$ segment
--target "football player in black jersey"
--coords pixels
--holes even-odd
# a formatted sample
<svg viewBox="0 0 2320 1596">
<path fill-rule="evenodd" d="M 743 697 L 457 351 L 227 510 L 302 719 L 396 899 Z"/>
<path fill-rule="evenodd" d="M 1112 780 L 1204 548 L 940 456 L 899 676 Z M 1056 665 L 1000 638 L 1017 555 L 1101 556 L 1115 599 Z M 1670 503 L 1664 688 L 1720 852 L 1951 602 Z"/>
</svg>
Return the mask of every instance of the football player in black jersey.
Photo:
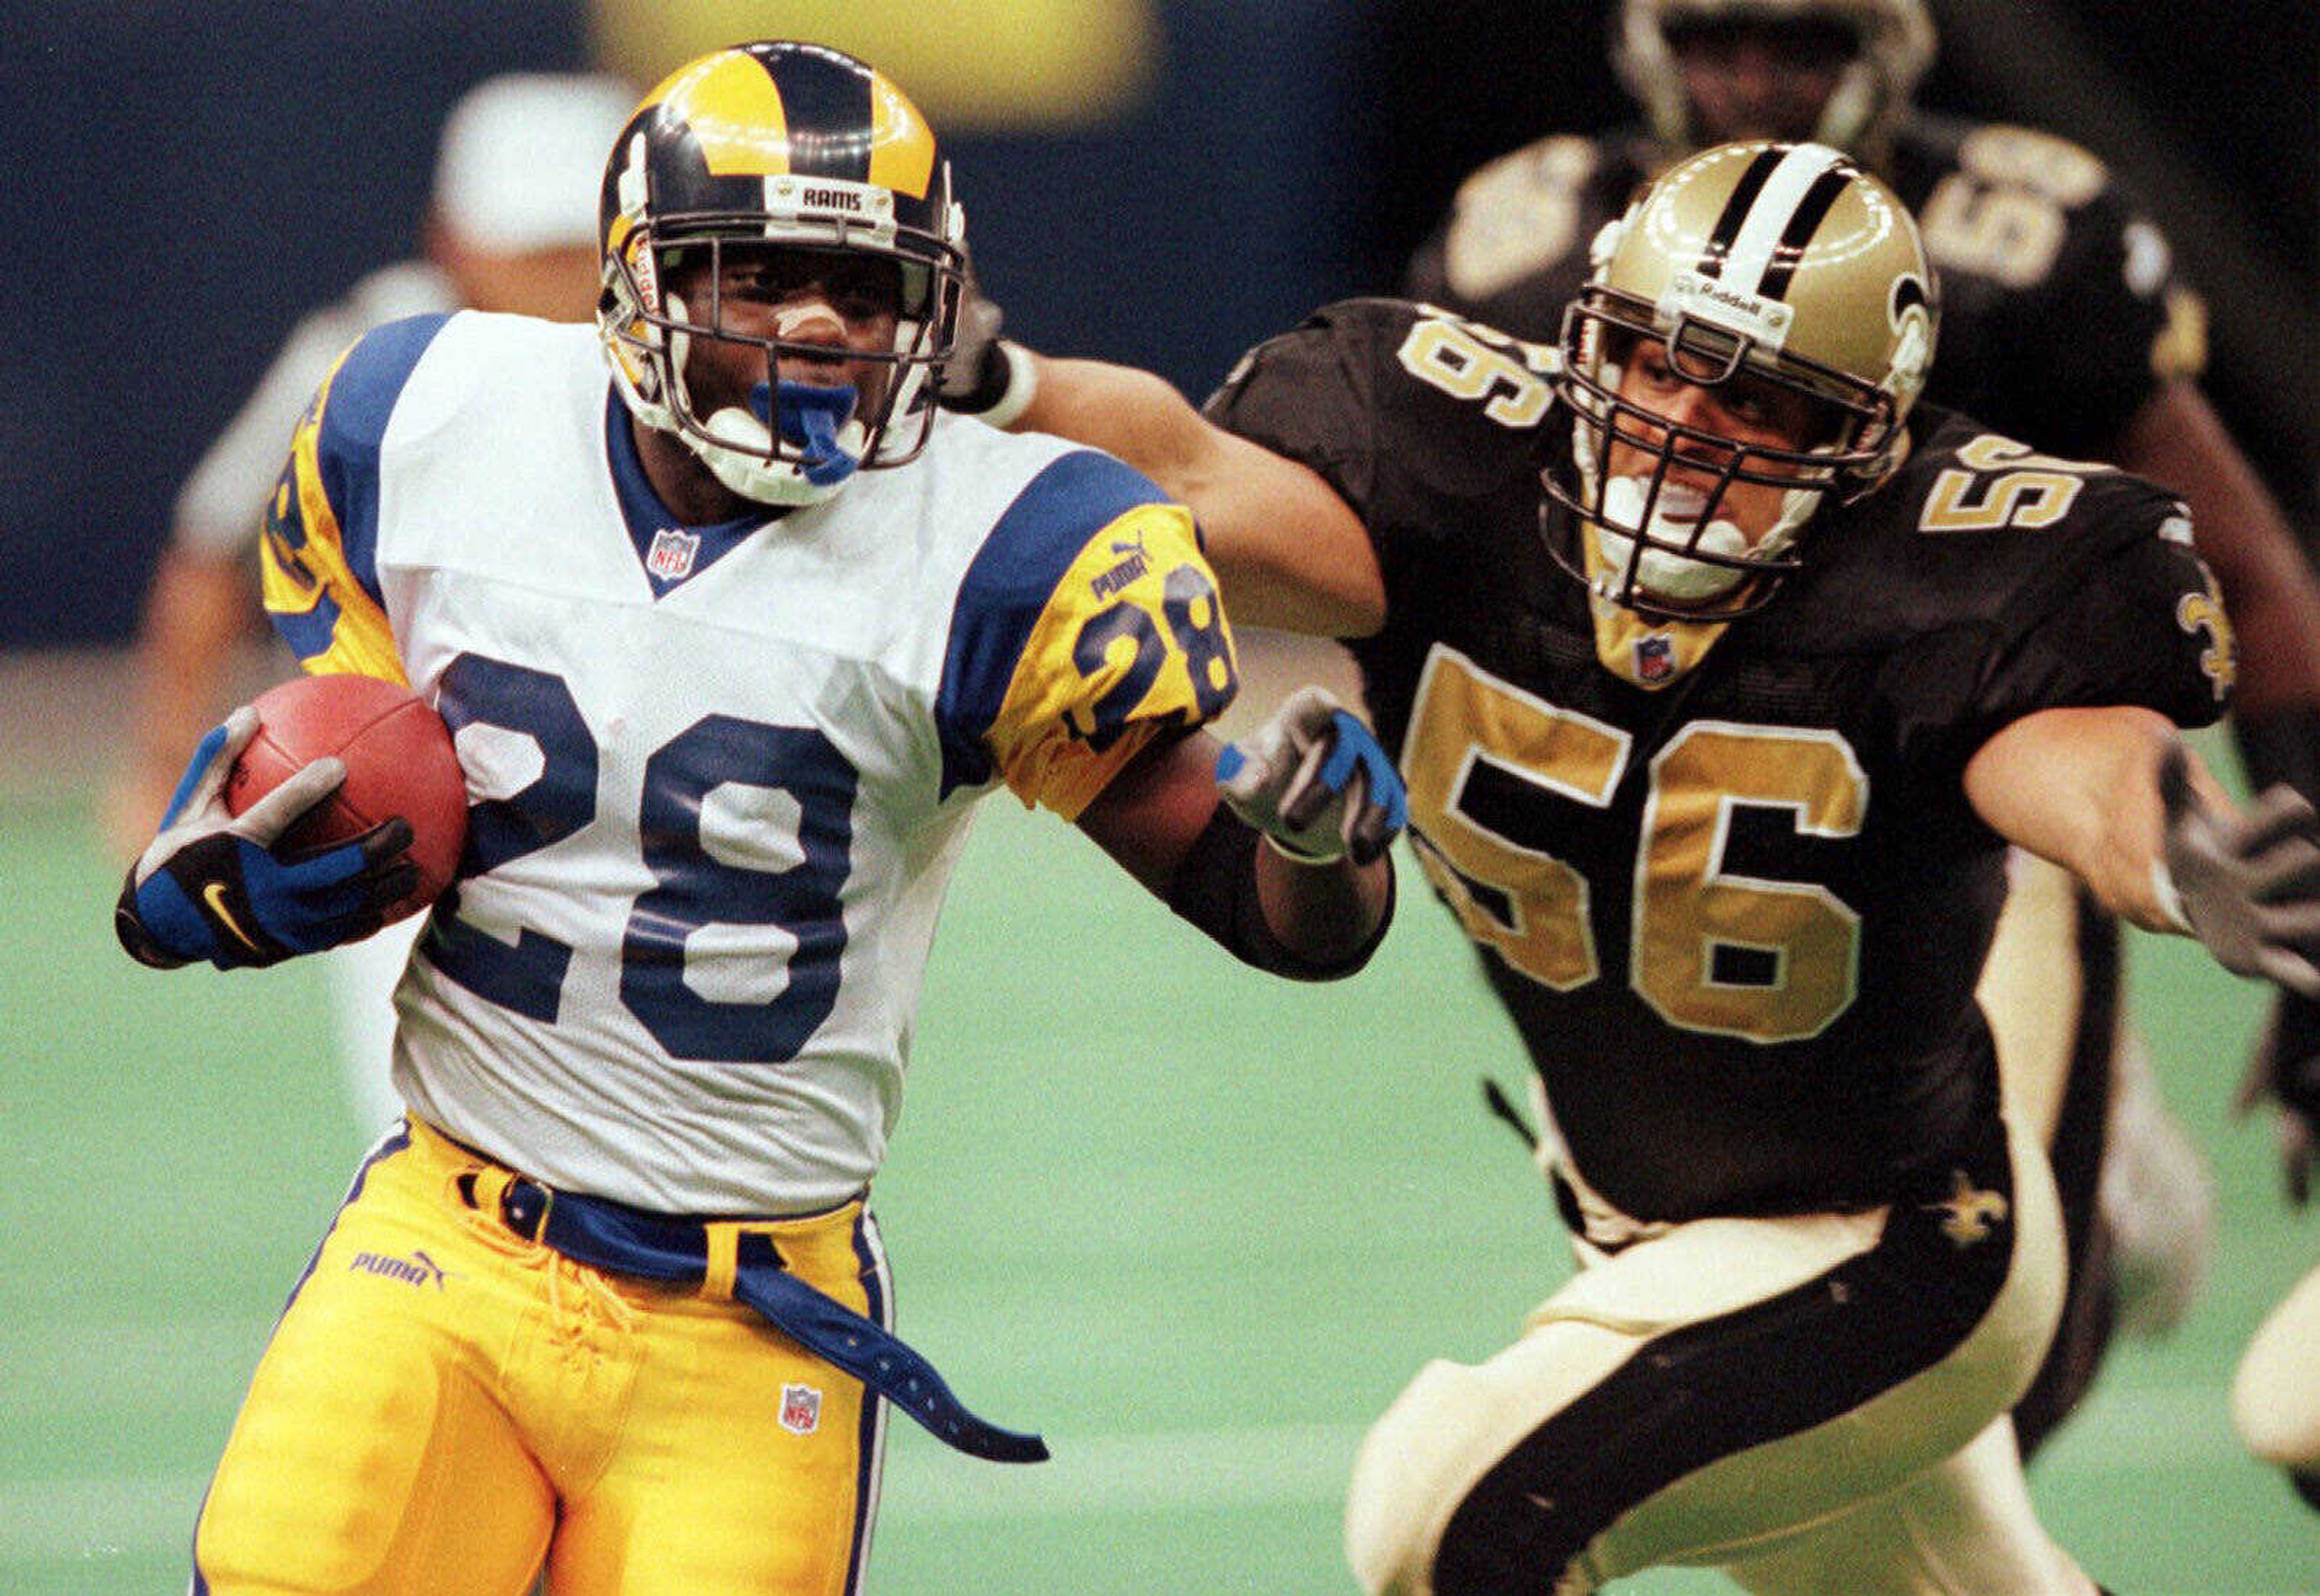
<svg viewBox="0 0 2320 1596">
<path fill-rule="evenodd" d="M 2063 1229 L 2044 1156 L 2002 1104 L 1990 1033 L 1973 996 L 2012 842 L 2071 868 L 2114 914 L 2198 936 L 2228 966 L 2320 991 L 2320 821 L 2290 793 L 2237 815 L 2175 732 L 2219 714 L 2233 676 L 2231 633 L 2178 499 L 2115 468 L 2041 453 L 1917 397 L 1935 349 L 1935 285 L 1909 213 L 1885 186 L 1832 148 L 1757 143 L 1713 149 L 1665 173 L 1624 217 L 1553 349 L 1399 300 L 1341 303 L 1246 357 L 1201 417 L 1157 377 L 999 344 L 959 406 L 1111 448 L 1194 507 L 1238 615 L 1349 640 L 1371 711 L 1408 780 L 1412 843 L 1523 1036 L 1539 1080 L 1540 1152 L 1584 1268 L 1484 1365 L 1431 1364 L 1373 1428 L 1351 1483 L 1346 1544 L 1369 1591 L 1575 1592 L 1658 1563 L 1716 1563 L 1760 1591 L 2095 1589 L 2034 1519 L 2007 1418 L 2044 1356 L 2062 1302 Z"/>
<path fill-rule="evenodd" d="M 2320 596 L 2283 517 L 2197 386 L 2205 339 L 2198 301 L 2173 275 L 2167 243 L 2094 156 L 2070 142 L 2030 129 L 1935 118 L 1909 104 L 1936 43 L 1925 0 L 1622 0 L 1615 23 L 1614 67 L 1647 114 L 1648 130 L 1543 139 L 1487 164 L 1464 181 L 1446 219 L 1410 265 L 1407 293 L 1527 338 L 1551 340 L 1588 271 L 1587 243 L 1644 179 L 1690 149 L 1738 137 L 1811 138 L 1850 150 L 1882 175 L 1916 215 L 1943 287 L 1943 349 L 1926 394 L 2047 451 L 2110 460 L 2185 495 L 2244 647 L 2234 721 L 2252 775 L 2320 793 Z M 2204 1169 L 2152 1089 L 2140 1040 L 2120 1017 L 2118 929 L 2052 872 L 2024 860 L 1983 986 L 2012 1092 L 2050 1141 L 2074 1265 L 2063 1332 L 2016 1418 L 2026 1453 L 2071 1411 L 2090 1383 L 2114 1322 L 2157 1333 L 2180 1319 L 2205 1262 L 2211 1206 Z M 2320 1076 L 2320 1011 L 2286 995 L 2257 1066 L 2259 1083 Z M 2300 1112 L 2320 1111 L 2318 1086 Z"/>
</svg>

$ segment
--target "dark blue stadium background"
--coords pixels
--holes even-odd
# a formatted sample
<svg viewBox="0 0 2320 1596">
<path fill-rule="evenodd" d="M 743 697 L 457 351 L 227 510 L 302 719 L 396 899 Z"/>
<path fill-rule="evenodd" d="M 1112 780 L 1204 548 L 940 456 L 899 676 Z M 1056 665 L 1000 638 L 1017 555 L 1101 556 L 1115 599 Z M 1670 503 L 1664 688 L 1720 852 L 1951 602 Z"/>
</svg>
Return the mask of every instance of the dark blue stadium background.
<svg viewBox="0 0 2320 1596">
<path fill-rule="evenodd" d="M 114 644 L 131 631 L 176 482 L 241 397 L 296 314 L 413 245 L 437 125 L 463 86 L 496 69 L 582 63 L 581 5 L 438 0 L 421 7 L 322 0 L 295 8 L 237 0 L 167 5 L 156 0 L 8 0 L 0 5 L 1 169 L 13 212 L 11 335 L 0 346 L 0 648 Z M 1147 364 L 1199 394 L 1243 347 L 1329 296 L 1381 287 L 1466 166 L 1547 127 L 1599 127 L 1625 113 L 1603 68 L 1602 0 L 1469 0 L 1465 3 L 1161 0 L 1165 59 L 1154 97 L 1128 121 L 1077 136 L 951 138 L 980 255 L 1018 330 L 1051 348 Z M 2311 110 L 2320 22 L 2301 0 L 2201 7 L 2197 32 L 2180 34 L 2180 8 L 2063 5 L 2107 69 L 2134 80 L 2143 115 L 2250 222 L 2262 261 L 2313 304 L 2320 197 Z M 1946 59 L 1928 95 L 1956 108 L 2022 115 Z M 2099 129 L 2068 129 L 2100 149 Z"/>
</svg>

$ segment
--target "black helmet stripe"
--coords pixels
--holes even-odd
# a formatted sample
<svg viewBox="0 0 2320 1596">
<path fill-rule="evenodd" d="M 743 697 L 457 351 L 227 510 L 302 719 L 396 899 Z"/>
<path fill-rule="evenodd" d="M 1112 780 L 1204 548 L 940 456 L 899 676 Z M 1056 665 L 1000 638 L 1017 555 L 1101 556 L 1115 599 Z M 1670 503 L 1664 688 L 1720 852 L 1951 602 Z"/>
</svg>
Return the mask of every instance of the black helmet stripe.
<svg viewBox="0 0 2320 1596">
<path fill-rule="evenodd" d="M 1735 292 L 1777 299 L 1787 293 L 1803 250 L 1858 170 L 1840 152 L 1822 145 L 1769 148 L 1754 159 L 1719 218 L 1709 246 L 1719 265 L 1716 275 Z"/>
<path fill-rule="evenodd" d="M 793 175 L 867 181 L 873 150 L 873 113 L 870 74 L 856 62 L 817 49 L 802 48 L 757 58 L 766 68 L 780 96 L 790 139 L 790 165 Z"/>
<path fill-rule="evenodd" d="M 1815 181 L 1785 228 L 1758 291 L 1763 296 L 1775 300 L 1784 298 L 1805 249 L 1845 188 L 1853 173 L 1848 166 L 1833 167 Z"/>
<path fill-rule="evenodd" d="M 1726 258 L 1738 235 L 1748 213 L 1781 160 L 1781 151 L 1768 148 L 1758 154 L 1744 170 L 1708 239 L 1698 269 L 1703 277 L 1720 277 Z"/>
</svg>

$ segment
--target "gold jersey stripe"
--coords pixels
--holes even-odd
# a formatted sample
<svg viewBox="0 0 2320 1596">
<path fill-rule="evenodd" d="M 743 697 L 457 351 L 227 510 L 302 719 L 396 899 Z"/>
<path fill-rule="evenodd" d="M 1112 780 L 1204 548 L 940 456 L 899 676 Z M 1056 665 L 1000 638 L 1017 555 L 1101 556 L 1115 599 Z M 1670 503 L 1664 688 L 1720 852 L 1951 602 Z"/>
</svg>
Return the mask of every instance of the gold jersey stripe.
<svg viewBox="0 0 2320 1596">
<path fill-rule="evenodd" d="M 1073 821 L 1153 738 L 1168 730 L 1204 722 L 1192 661 L 1166 618 L 1165 578 L 1181 565 L 1197 567 L 1213 594 L 1215 580 L 1200 551 L 1191 513 L 1178 503 L 1139 503 L 1090 536 L 1062 576 L 1023 648 L 987 739 L 1008 785 L 1026 805 L 1040 805 Z M 1119 638 L 1092 675 L 1083 675 L 1074 657 L 1083 627 L 1113 603 L 1131 604 L 1150 619 L 1150 634 L 1164 650 L 1160 666 L 1116 739 L 1099 751 L 1086 734 L 1095 705 L 1130 673 L 1137 648 Z M 1100 578 L 1120 561 L 1114 542 L 1137 542 L 1144 552 L 1144 574 L 1124 586 L 1110 588 Z M 1216 630 L 1223 659 L 1231 658 L 1230 628 L 1220 610 L 1202 608 L 1195 621 Z M 1210 690 L 1219 686 L 1212 659 Z"/>
<path fill-rule="evenodd" d="M 339 608 L 328 648 L 302 657 L 301 665 L 312 674 L 359 674 L 409 685 L 386 612 L 358 581 L 345 553 L 343 533 L 322 481 L 318 454 L 319 431 L 343 354 L 331 370 L 294 437 L 291 464 L 267 516 L 268 530 L 260 542 L 262 600 L 270 614 L 311 614 L 327 598 Z M 304 543 L 293 549 L 274 528 L 277 520 L 292 521 L 304 532 Z"/>
</svg>

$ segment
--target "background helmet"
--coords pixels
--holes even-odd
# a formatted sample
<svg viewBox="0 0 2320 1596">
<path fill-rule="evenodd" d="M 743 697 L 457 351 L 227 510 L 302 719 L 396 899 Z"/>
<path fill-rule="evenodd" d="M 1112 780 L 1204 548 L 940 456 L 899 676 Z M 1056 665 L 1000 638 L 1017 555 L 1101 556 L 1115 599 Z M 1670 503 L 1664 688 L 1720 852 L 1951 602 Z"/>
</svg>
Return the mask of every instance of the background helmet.
<svg viewBox="0 0 2320 1596">
<path fill-rule="evenodd" d="M 948 168 L 924 118 L 896 86 L 866 64 L 835 49 L 775 41 L 736 45 L 684 65 L 647 95 L 618 137 L 604 172 L 598 218 L 604 277 L 598 327 L 617 389 L 639 422 L 681 439 L 736 493 L 765 503 L 811 504 L 833 494 L 856 467 L 888 467 L 915 458 L 931 432 L 939 372 L 952 348 L 965 265 L 963 211 L 952 200 Z M 800 350 L 720 328 L 716 305 L 687 305 L 666 289 L 673 256 L 688 249 L 722 250 L 743 241 L 888 258 L 901 268 L 902 299 L 892 352 L 875 356 L 893 368 L 879 401 L 842 414 L 811 394 L 801 413 L 777 378 L 775 355 Z M 762 349 L 768 365 L 762 414 L 730 405 L 702 417 L 686 391 L 685 354 L 693 339 L 722 339 Z"/>
<path fill-rule="evenodd" d="M 1720 146 L 1688 158 L 1660 177 L 1595 240 L 1593 275 L 1564 314 L 1557 397 L 1574 417 L 1570 480 L 1549 468 L 1545 492 L 1576 518 L 1576 549 L 1548 540 L 1559 560 L 1603 596 L 1650 615 L 1725 619 L 1759 606 L 1798 561 L 1793 551 L 1799 531 L 1826 497 L 1855 498 L 1880 483 L 1908 451 L 1905 421 L 1933 361 L 1938 314 L 1935 283 L 1913 219 L 1891 191 L 1839 151 L 1824 146 L 1752 142 Z M 1711 389 L 1743 374 L 1808 397 L 1826 426 L 1807 448 L 1769 448 L 1665 422 L 1619 394 L 1622 360 L 1645 339 L 1662 344 L 1675 373 Z M 1714 511 L 1735 481 L 1786 488 L 1777 525 L 1753 547 L 1719 532 Z M 1659 517 L 1668 470 L 1680 456 L 1688 474 L 1718 478 L 1706 508 L 1685 515 L 1672 536 Z M 1602 469 L 1614 438 L 1644 450 L 1654 460 L 1648 481 L 1615 486 Z"/>
<path fill-rule="evenodd" d="M 1858 49 L 1828 99 L 1813 139 L 1855 153 L 1874 154 L 1902 114 L 1935 54 L 1935 35 L 1926 0 L 1622 0 L 1611 50 L 1614 68 L 1626 88 L 1642 104 L 1660 139 L 1678 150 L 1696 149 L 1701 141 L 1671 40 L 1688 24 L 1725 22 L 1817 20 L 1837 23 L 1853 30 Z"/>
</svg>

